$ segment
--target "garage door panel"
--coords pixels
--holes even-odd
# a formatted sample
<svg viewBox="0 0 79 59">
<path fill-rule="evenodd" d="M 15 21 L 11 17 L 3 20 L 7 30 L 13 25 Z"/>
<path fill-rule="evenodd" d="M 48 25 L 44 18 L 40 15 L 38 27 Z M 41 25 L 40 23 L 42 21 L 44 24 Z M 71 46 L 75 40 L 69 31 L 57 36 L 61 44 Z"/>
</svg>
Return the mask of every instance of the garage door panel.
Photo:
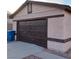
<svg viewBox="0 0 79 59">
<path fill-rule="evenodd" d="M 18 36 L 18 40 L 26 42 L 33 43 L 40 46 L 45 47 L 47 46 L 47 38 L 46 40 L 47 36 L 47 20 L 37 20 L 35 21 L 29 21 L 19 22 L 18 27 L 18 33 L 19 31 Z"/>
</svg>

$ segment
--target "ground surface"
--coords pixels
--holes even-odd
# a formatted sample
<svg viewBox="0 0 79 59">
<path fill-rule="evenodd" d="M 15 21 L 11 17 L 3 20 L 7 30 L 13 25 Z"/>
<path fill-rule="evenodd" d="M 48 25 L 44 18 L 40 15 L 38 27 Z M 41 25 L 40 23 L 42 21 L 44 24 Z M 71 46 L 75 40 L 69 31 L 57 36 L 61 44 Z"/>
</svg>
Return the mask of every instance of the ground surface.
<svg viewBox="0 0 79 59">
<path fill-rule="evenodd" d="M 22 42 L 18 41 L 13 41 L 15 42 L 9 42 L 8 45 L 7 50 L 9 51 L 7 52 L 8 54 L 7 58 L 8 57 L 7 59 L 24 59 L 22 58 L 26 57 L 30 55 L 33 55 L 39 57 L 43 59 L 69 59 L 55 54 L 53 54 L 49 52 L 45 51 L 45 49 L 39 46 L 32 44 Z"/>
</svg>

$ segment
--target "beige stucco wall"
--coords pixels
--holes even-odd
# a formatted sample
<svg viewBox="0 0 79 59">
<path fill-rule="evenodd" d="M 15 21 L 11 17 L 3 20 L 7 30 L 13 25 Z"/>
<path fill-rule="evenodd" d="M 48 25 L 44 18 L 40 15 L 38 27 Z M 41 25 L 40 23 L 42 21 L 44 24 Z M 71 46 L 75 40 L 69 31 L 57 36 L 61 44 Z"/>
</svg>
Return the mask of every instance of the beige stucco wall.
<svg viewBox="0 0 79 59">
<path fill-rule="evenodd" d="M 64 13 L 64 17 L 50 18 L 48 18 L 48 37 L 53 38 L 64 39 L 71 38 L 71 17 L 70 13 L 69 13 L 65 11 Z"/>
<path fill-rule="evenodd" d="M 71 14 L 65 11 L 64 15 L 65 13 L 65 17 L 63 22 L 64 28 L 64 38 L 70 38 L 71 36 Z"/>
<path fill-rule="evenodd" d="M 17 22 L 13 22 L 13 27 L 11 28 L 15 31 L 16 31 L 17 34 Z M 16 34 L 15 36 L 15 41 L 16 39 Z"/>
<path fill-rule="evenodd" d="M 64 34 L 64 30 L 63 25 L 64 27 L 63 23 L 64 17 L 57 17 L 55 18 L 48 18 L 48 32 L 47 30 L 48 34 L 48 38 L 55 38 L 60 39 L 64 39 L 64 35 L 62 34 Z"/>
<path fill-rule="evenodd" d="M 48 32 L 47 30 L 48 36 L 47 34 L 48 38 L 50 38 L 63 39 L 64 41 L 64 24 L 63 26 L 64 15 L 63 17 L 49 18 L 48 19 Z M 65 44 L 64 46 L 65 43 L 57 42 L 53 41 L 49 41 L 48 39 L 47 44 L 48 49 L 53 50 L 60 52 L 65 52 L 66 50 L 64 48 Z"/>
<path fill-rule="evenodd" d="M 12 24 L 11 23 L 7 23 L 7 30 L 12 30 Z"/>
<path fill-rule="evenodd" d="M 27 15 L 27 5 L 26 7 L 22 9 L 19 13 L 14 16 L 14 19 L 22 17 L 26 15 Z"/>
<path fill-rule="evenodd" d="M 70 38 L 71 38 L 71 14 L 65 11 L 65 17 L 63 22 L 64 26 L 64 37 L 65 39 Z M 64 45 L 64 51 L 66 49 L 70 49 L 71 47 L 71 41 L 70 41 L 65 44 Z"/>
<path fill-rule="evenodd" d="M 65 11 L 64 13 L 64 17 L 50 18 L 48 18 L 48 38 L 54 38 L 66 40 L 66 39 L 71 38 L 71 17 L 70 13 L 69 13 Z M 71 41 L 64 43 L 57 42 L 51 41 L 48 40 L 47 45 L 48 43 L 47 47 L 48 45 L 48 49 L 52 50 L 61 51 L 59 52 L 64 52 L 68 51 L 71 47 Z"/>
<path fill-rule="evenodd" d="M 14 16 L 14 19 L 21 19 L 29 17 L 27 18 L 35 16 L 41 16 L 43 13 L 44 15 L 53 14 L 53 16 L 56 12 L 56 14 L 59 13 L 64 13 L 63 10 L 62 10 L 58 8 L 47 6 L 36 4 L 32 4 L 32 15 L 30 14 L 27 15 L 27 6 L 17 14 Z M 41 12 L 42 14 L 40 14 Z M 50 13 L 50 11 L 51 11 L 51 12 Z M 30 17 L 30 15 L 31 15 L 31 16 Z"/>
<path fill-rule="evenodd" d="M 53 41 L 49 41 L 48 39 L 47 43 L 48 43 L 47 47 L 48 45 L 48 49 L 53 50 L 55 51 L 64 53 L 68 51 L 71 47 L 71 41 L 64 43 L 57 42 Z"/>
<path fill-rule="evenodd" d="M 16 31 L 17 29 L 17 22 L 13 22 L 13 30 Z"/>
<path fill-rule="evenodd" d="M 13 20 L 8 18 L 7 21 L 7 30 L 12 30 L 13 24 Z"/>
<path fill-rule="evenodd" d="M 64 46 L 63 50 L 65 51 L 69 51 L 67 50 L 71 49 L 71 41 L 68 42 L 67 41 L 64 45 Z"/>
<path fill-rule="evenodd" d="M 32 13 L 36 13 L 48 11 L 53 10 L 51 11 L 61 10 L 55 7 L 48 6 L 36 4 L 32 4 L 33 9 L 32 7 Z"/>
</svg>

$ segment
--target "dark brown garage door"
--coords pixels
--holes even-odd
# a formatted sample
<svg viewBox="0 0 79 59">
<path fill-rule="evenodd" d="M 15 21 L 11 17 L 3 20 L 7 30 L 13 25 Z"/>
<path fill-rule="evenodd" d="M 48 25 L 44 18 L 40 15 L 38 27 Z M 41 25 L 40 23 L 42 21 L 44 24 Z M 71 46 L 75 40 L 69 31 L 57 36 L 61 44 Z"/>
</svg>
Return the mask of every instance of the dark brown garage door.
<svg viewBox="0 0 79 59">
<path fill-rule="evenodd" d="M 32 43 L 43 47 L 47 47 L 47 20 L 45 19 L 42 20 L 38 20 L 30 21 L 22 21 L 18 22 L 18 31 L 17 29 L 18 33 L 18 37 L 17 38 L 19 39 L 16 39 L 20 41 Z"/>
</svg>

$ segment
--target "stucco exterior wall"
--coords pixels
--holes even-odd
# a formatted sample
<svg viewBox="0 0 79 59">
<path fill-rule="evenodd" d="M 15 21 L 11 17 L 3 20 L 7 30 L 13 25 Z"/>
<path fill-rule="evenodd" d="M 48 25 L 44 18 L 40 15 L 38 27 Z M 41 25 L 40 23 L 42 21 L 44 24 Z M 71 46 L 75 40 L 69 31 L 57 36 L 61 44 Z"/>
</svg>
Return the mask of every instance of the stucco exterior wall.
<svg viewBox="0 0 79 59">
<path fill-rule="evenodd" d="M 48 38 L 50 38 L 63 39 L 64 39 L 64 34 L 63 36 L 64 32 L 64 26 L 63 28 L 64 24 L 63 26 L 64 15 L 63 17 L 49 18 L 48 19 L 48 32 L 47 30 L 48 36 L 47 34 Z M 48 49 L 57 51 L 60 52 L 58 51 L 62 52 L 65 52 L 64 48 L 64 44 L 66 43 L 57 42 L 53 41 L 49 41 L 48 39 L 47 44 Z"/>
<path fill-rule="evenodd" d="M 13 22 L 13 30 L 16 31 L 17 31 L 17 22 Z"/>
<path fill-rule="evenodd" d="M 50 18 L 48 18 L 48 38 L 54 38 L 58 39 L 65 40 L 69 38 L 71 38 L 71 17 L 70 13 L 66 12 L 64 12 L 64 17 Z M 71 41 L 69 41 L 65 43 L 57 42 L 53 41 L 49 41 L 48 39 L 47 45 L 48 43 L 47 47 L 48 45 L 48 49 L 57 51 L 64 52 L 68 51 L 71 47 Z"/>
<path fill-rule="evenodd" d="M 13 24 L 13 20 L 8 18 L 7 21 L 7 30 L 12 30 Z"/>
<path fill-rule="evenodd" d="M 64 38 L 70 38 L 71 36 L 71 14 L 65 11 L 64 16 L 65 14 L 64 22 L 63 20 L 64 30 Z"/>
<path fill-rule="evenodd" d="M 12 28 L 17 34 L 17 22 L 13 22 L 13 26 Z M 16 34 L 15 36 L 15 41 L 16 39 Z"/>
<path fill-rule="evenodd" d="M 47 41 L 48 45 L 47 44 L 48 48 L 48 49 L 52 50 L 63 53 L 67 52 L 70 48 L 71 44 L 70 46 L 71 42 L 71 41 L 64 43 L 56 42 L 47 40 L 49 41 Z"/>
<path fill-rule="evenodd" d="M 71 14 L 65 11 L 65 17 L 63 22 L 64 26 L 64 37 L 65 39 L 70 38 L 71 38 Z M 64 45 L 64 50 L 72 48 L 71 47 L 71 41 L 70 41 L 65 44 Z"/>
<path fill-rule="evenodd" d="M 71 49 L 71 41 L 68 42 L 67 41 L 64 45 L 64 46 L 63 50 L 65 51 L 69 51 L 67 50 Z"/>
<path fill-rule="evenodd" d="M 53 38 L 64 39 L 71 38 L 71 17 L 70 13 L 66 12 L 64 13 L 64 17 L 50 18 L 48 18 L 48 37 Z"/>
<path fill-rule="evenodd" d="M 25 16 L 26 14 L 27 16 L 27 5 L 26 7 L 22 9 L 19 13 L 14 16 L 14 19 Z"/>
<path fill-rule="evenodd" d="M 64 39 L 64 35 L 62 34 L 64 34 L 64 30 L 63 25 L 64 27 L 63 23 L 64 17 L 57 17 L 55 18 L 48 18 L 48 32 L 47 30 L 48 34 L 48 38 L 55 38 L 60 39 Z"/>
<path fill-rule="evenodd" d="M 56 13 L 57 14 L 57 13 L 65 13 L 63 12 L 64 11 L 58 8 L 55 8 L 56 7 L 44 6 L 44 5 L 39 5 L 39 4 L 32 4 L 32 15 L 27 13 L 27 6 L 17 14 L 14 17 L 14 19 L 23 19 L 23 18 L 27 18 L 27 17 L 33 17 L 33 16 L 37 16 L 38 15 L 38 16 L 41 16 L 40 13 L 47 13 L 48 14 L 48 12 L 53 11 L 51 12 L 53 14 L 53 13 Z M 56 12 L 58 12 L 56 13 Z M 31 15 L 31 16 L 30 16 Z"/>
<path fill-rule="evenodd" d="M 12 30 L 12 24 L 11 23 L 7 23 L 7 30 Z"/>
<path fill-rule="evenodd" d="M 55 7 L 48 6 L 36 4 L 32 4 L 32 13 L 36 13 L 48 11 L 53 10 L 51 11 L 62 10 Z"/>
<path fill-rule="evenodd" d="M 51 11 L 47 11 L 38 13 L 34 13 L 30 14 L 20 17 L 19 17 L 13 20 L 27 20 L 31 19 L 31 20 L 35 18 L 39 18 L 51 16 L 61 15 L 64 14 L 63 11 L 55 11 L 49 10 Z"/>
</svg>

